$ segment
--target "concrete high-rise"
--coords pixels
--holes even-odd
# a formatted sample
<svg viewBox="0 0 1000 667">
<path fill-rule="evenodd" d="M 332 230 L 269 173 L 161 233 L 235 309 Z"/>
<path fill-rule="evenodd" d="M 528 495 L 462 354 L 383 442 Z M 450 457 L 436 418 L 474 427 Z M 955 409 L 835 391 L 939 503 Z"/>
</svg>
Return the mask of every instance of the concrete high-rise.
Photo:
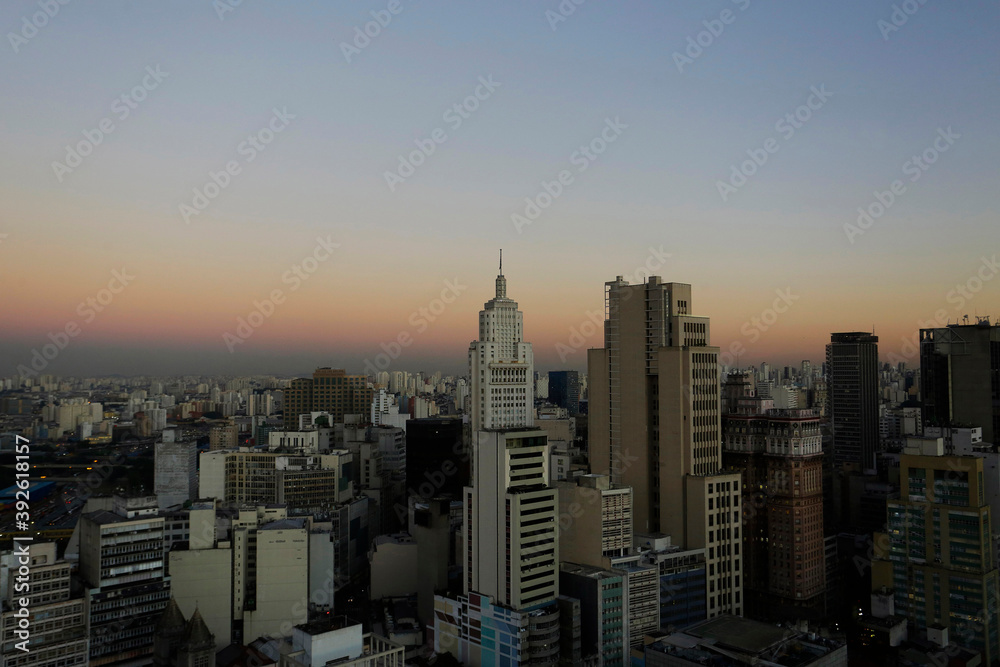
<svg viewBox="0 0 1000 667">
<path fill-rule="evenodd" d="M 879 411 L 878 336 L 863 332 L 833 333 L 826 348 L 828 399 L 828 411 L 833 432 L 833 462 L 838 468 L 861 472 L 875 472 L 879 440 Z"/>
<path fill-rule="evenodd" d="M 924 424 L 938 426 L 981 426 L 984 441 L 995 444 L 1000 436 L 1000 324 L 991 324 L 985 319 L 979 323 L 966 325 L 950 325 L 944 328 L 920 329 L 920 366 Z"/>
<path fill-rule="evenodd" d="M 485 304 L 479 316 L 479 340 L 471 342 L 469 350 L 472 436 L 471 485 L 463 490 L 463 588 L 467 600 L 480 600 L 485 607 L 527 620 L 527 634 L 519 635 L 514 653 L 523 656 L 520 664 L 549 665 L 557 662 L 559 650 L 559 548 L 557 531 L 558 491 L 549 485 L 550 449 L 545 431 L 534 428 L 533 354 L 531 344 L 523 341 L 523 315 L 506 295 L 506 280 L 501 271 L 496 280 L 496 297 Z M 462 632 L 463 645 L 479 645 L 479 632 Z M 449 633 L 441 616 L 437 615 L 435 633 Z M 480 664 L 478 657 L 469 657 L 473 665 Z"/>
<path fill-rule="evenodd" d="M 325 367 L 316 369 L 312 378 L 299 378 L 292 381 L 284 393 L 284 428 L 289 431 L 298 429 L 299 415 L 314 412 L 328 412 L 337 423 L 343 422 L 344 414 L 359 414 L 364 419 L 369 418 L 373 397 L 373 390 L 369 387 L 366 375 L 348 375 L 345 370 Z"/>
<path fill-rule="evenodd" d="M 198 475 L 197 466 L 198 460 L 197 443 L 193 441 L 185 442 L 177 442 L 167 435 L 171 431 L 164 431 L 165 442 L 156 443 L 154 447 L 154 492 L 157 496 L 159 508 L 164 509 L 179 505 L 196 497 L 198 490 Z"/>
<path fill-rule="evenodd" d="M 722 473 L 720 440 L 719 349 L 709 345 L 709 318 L 693 316 L 691 285 L 664 282 L 652 275 L 645 284 L 630 285 L 620 277 L 605 284 L 605 346 L 588 353 L 590 453 L 592 472 L 610 474 L 612 482 L 632 486 L 635 532 L 668 534 L 687 548 L 706 548 L 709 587 L 707 615 L 742 612 L 740 508 L 740 472 Z"/>
<path fill-rule="evenodd" d="M 549 485 L 550 450 L 545 432 L 533 427 L 533 354 L 531 344 L 523 341 L 523 315 L 506 293 L 506 279 L 501 272 L 496 279 L 496 297 L 485 304 L 479 316 L 480 339 L 470 344 L 469 357 L 472 392 L 472 486 L 465 489 L 465 593 L 475 592 L 491 596 L 498 603 L 520 610 L 554 602 L 558 595 L 557 491 Z"/>
<path fill-rule="evenodd" d="M 114 511 L 100 510 L 82 515 L 79 524 L 80 534 L 79 573 L 87 589 L 90 636 L 90 666 L 118 663 L 147 664 L 153 650 L 153 638 L 156 622 L 167 603 L 170 594 L 169 579 L 165 576 L 164 551 L 164 518 L 157 515 L 156 496 L 136 499 L 114 498 Z"/>
</svg>

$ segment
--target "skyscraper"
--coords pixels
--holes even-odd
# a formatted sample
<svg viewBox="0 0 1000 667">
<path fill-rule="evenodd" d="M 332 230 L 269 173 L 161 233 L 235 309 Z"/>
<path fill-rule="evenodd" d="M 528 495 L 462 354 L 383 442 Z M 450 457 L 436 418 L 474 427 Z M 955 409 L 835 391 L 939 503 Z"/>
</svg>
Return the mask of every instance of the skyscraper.
<svg viewBox="0 0 1000 667">
<path fill-rule="evenodd" d="M 489 595 L 498 603 L 522 610 L 555 601 L 558 594 L 557 490 L 549 486 L 550 449 L 545 431 L 533 428 L 533 356 L 531 344 L 523 341 L 523 315 L 506 295 L 506 280 L 501 271 L 496 280 L 496 297 L 484 305 L 479 317 L 480 340 L 471 343 L 469 353 L 472 388 L 472 486 L 465 489 L 465 530 L 466 542 L 465 591 Z"/>
<path fill-rule="evenodd" d="M 559 558 L 557 528 L 558 495 L 549 484 L 550 449 L 545 431 L 533 428 L 533 357 L 531 345 L 523 341 L 523 317 L 515 302 L 506 296 L 506 280 L 501 271 L 496 280 L 496 297 L 485 304 L 479 316 L 479 340 L 470 343 L 472 450 L 472 486 L 464 488 L 463 529 L 464 561 L 463 596 L 458 603 L 438 596 L 435 626 L 436 641 L 450 635 L 456 655 L 474 665 L 492 664 L 501 639 L 489 629 L 488 614 L 498 615 L 521 630 L 512 635 L 513 646 L 505 649 L 507 656 L 517 656 L 517 664 L 554 665 L 559 654 Z M 463 621 L 447 610 L 471 608 L 474 604 L 484 609 L 471 621 Z"/>
<path fill-rule="evenodd" d="M 875 472 L 879 441 L 878 378 L 878 336 L 863 332 L 846 333 L 834 333 L 826 349 L 828 396 L 828 414 L 832 424 L 834 463 L 837 467 L 862 472 Z"/>
<path fill-rule="evenodd" d="M 575 371 L 550 371 L 548 375 L 548 395 L 550 402 L 567 410 L 571 416 L 579 413 L 579 406 L 580 392 L 579 373 Z"/>
<path fill-rule="evenodd" d="M 773 401 L 754 396 L 745 373 L 729 375 L 725 389 L 728 401 L 723 419 L 723 462 L 744 472 L 743 507 L 746 613 L 762 620 L 818 615 L 823 609 L 825 586 L 822 477 L 822 440 L 819 416 L 807 409 L 773 409 Z"/>
<path fill-rule="evenodd" d="M 721 472 L 719 372 L 719 348 L 709 346 L 709 318 L 692 316 L 691 285 L 665 282 L 653 275 L 646 284 L 630 285 L 620 277 L 606 284 L 605 347 L 588 351 L 591 472 L 610 474 L 613 482 L 631 486 L 634 493 L 633 520 L 637 533 L 665 532 L 686 548 L 705 548 L 708 559 L 708 615 L 742 612 L 740 494 L 741 474 Z"/>
<path fill-rule="evenodd" d="M 944 328 L 920 329 L 920 354 L 921 388 L 923 395 L 923 417 L 925 425 L 948 426 L 980 426 L 983 430 L 983 441 L 995 444 L 1000 434 L 1000 324 L 991 324 L 985 319 L 975 325 L 950 325 Z"/>
</svg>

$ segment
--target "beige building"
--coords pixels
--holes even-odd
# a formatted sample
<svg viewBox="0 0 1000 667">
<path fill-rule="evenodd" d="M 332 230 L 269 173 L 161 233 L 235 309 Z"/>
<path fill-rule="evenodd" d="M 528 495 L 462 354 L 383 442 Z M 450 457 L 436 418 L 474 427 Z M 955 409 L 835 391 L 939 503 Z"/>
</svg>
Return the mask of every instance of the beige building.
<svg viewBox="0 0 1000 667">
<path fill-rule="evenodd" d="M 212 451 L 237 448 L 239 444 L 239 426 L 236 424 L 229 424 L 222 426 L 215 426 L 211 428 L 209 435 L 210 439 L 209 446 L 209 450 Z"/>
<path fill-rule="evenodd" d="M 346 450 L 333 450 L 323 454 L 299 455 L 242 448 L 237 451 L 204 452 L 201 456 L 201 469 L 199 475 L 199 498 L 216 498 L 226 503 L 236 505 L 252 505 L 274 503 L 285 503 L 293 507 L 325 507 L 349 501 L 353 495 L 353 485 L 345 469 L 353 460 L 353 454 Z"/>
<path fill-rule="evenodd" d="M 559 493 L 559 551 L 561 560 L 601 568 L 611 568 L 611 559 L 628 554 L 632 547 L 632 491 L 630 487 L 612 484 L 609 475 L 589 474 L 580 477 L 575 483 L 563 482 L 557 485 Z"/>
<path fill-rule="evenodd" d="M 372 550 L 369 554 L 371 577 L 370 600 L 378 600 L 389 597 L 402 597 L 416 594 L 418 587 L 418 542 L 410 535 L 404 533 L 393 535 L 379 535 L 373 542 Z"/>
<path fill-rule="evenodd" d="M 187 616 L 197 609 L 215 638 L 218 651 L 234 641 L 248 643 L 263 635 L 285 636 L 289 634 L 293 625 L 306 621 L 309 590 L 309 559 L 308 524 L 307 519 L 286 519 L 283 508 L 263 508 L 239 511 L 221 531 L 217 526 L 214 506 L 191 510 L 191 538 L 186 548 L 175 548 L 169 553 L 172 594 L 182 612 Z"/>
<path fill-rule="evenodd" d="M 708 569 L 708 617 L 723 613 L 742 614 L 739 502 L 741 474 L 721 472 L 719 348 L 710 346 L 710 319 L 691 315 L 693 308 L 691 285 L 665 282 L 653 275 L 646 284 L 630 285 L 620 277 L 606 284 L 605 348 L 591 349 L 588 354 L 590 451 L 592 472 L 610 474 L 612 482 L 632 487 L 634 524 L 636 531 L 667 533 L 688 548 L 706 548 Z"/>
</svg>

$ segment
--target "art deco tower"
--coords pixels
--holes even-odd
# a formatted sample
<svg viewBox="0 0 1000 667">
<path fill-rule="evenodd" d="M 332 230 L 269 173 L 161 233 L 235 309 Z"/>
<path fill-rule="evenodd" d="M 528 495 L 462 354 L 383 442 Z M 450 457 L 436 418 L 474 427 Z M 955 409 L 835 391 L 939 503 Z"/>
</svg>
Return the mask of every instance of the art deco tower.
<svg viewBox="0 0 1000 667">
<path fill-rule="evenodd" d="M 479 315 L 479 340 L 471 342 L 469 350 L 469 363 L 471 378 L 471 429 L 474 434 L 479 431 L 533 426 L 534 385 L 533 380 L 533 354 L 531 344 L 523 341 L 523 316 L 516 301 L 508 298 L 506 280 L 502 273 L 502 254 L 500 272 L 496 279 L 496 296 L 485 304 Z"/>
<path fill-rule="evenodd" d="M 508 298 L 502 269 L 496 280 L 496 297 L 485 304 L 479 316 L 479 340 L 471 342 L 469 353 L 471 379 L 472 443 L 472 486 L 465 489 L 465 591 L 489 595 L 498 603 L 520 611 L 553 602 L 558 595 L 557 490 L 549 485 L 549 448 L 545 431 L 533 428 L 533 358 L 531 344 L 523 341 L 523 319 L 516 302 Z"/>
</svg>

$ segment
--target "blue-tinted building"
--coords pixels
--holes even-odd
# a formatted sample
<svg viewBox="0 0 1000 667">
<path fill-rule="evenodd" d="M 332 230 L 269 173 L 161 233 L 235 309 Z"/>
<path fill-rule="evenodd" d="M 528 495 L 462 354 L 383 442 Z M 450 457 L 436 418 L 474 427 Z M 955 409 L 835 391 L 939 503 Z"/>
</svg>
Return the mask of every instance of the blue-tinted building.
<svg viewBox="0 0 1000 667">
<path fill-rule="evenodd" d="M 557 604 L 553 602 L 531 611 L 518 611 L 496 603 L 487 596 L 472 592 L 465 596 L 459 596 L 455 599 L 435 595 L 434 609 L 433 646 L 437 653 L 449 653 L 465 665 L 495 665 L 499 667 L 516 667 L 533 659 L 545 662 L 557 660 L 559 651 L 559 613 Z"/>
<path fill-rule="evenodd" d="M 653 548 L 642 552 L 642 563 L 657 564 L 659 575 L 660 597 L 660 628 L 670 631 L 679 630 L 690 626 L 707 618 L 707 584 L 705 554 L 705 549 L 693 549 L 685 550 L 678 546 L 669 544 L 669 538 L 655 538 L 646 543 Z"/>
<path fill-rule="evenodd" d="M 627 640 L 628 620 L 625 601 L 625 580 L 622 572 L 563 562 L 560 571 L 560 590 L 562 594 L 579 600 L 581 612 L 581 643 L 583 660 L 599 656 L 602 665 L 623 665 L 630 649 Z"/>
</svg>

